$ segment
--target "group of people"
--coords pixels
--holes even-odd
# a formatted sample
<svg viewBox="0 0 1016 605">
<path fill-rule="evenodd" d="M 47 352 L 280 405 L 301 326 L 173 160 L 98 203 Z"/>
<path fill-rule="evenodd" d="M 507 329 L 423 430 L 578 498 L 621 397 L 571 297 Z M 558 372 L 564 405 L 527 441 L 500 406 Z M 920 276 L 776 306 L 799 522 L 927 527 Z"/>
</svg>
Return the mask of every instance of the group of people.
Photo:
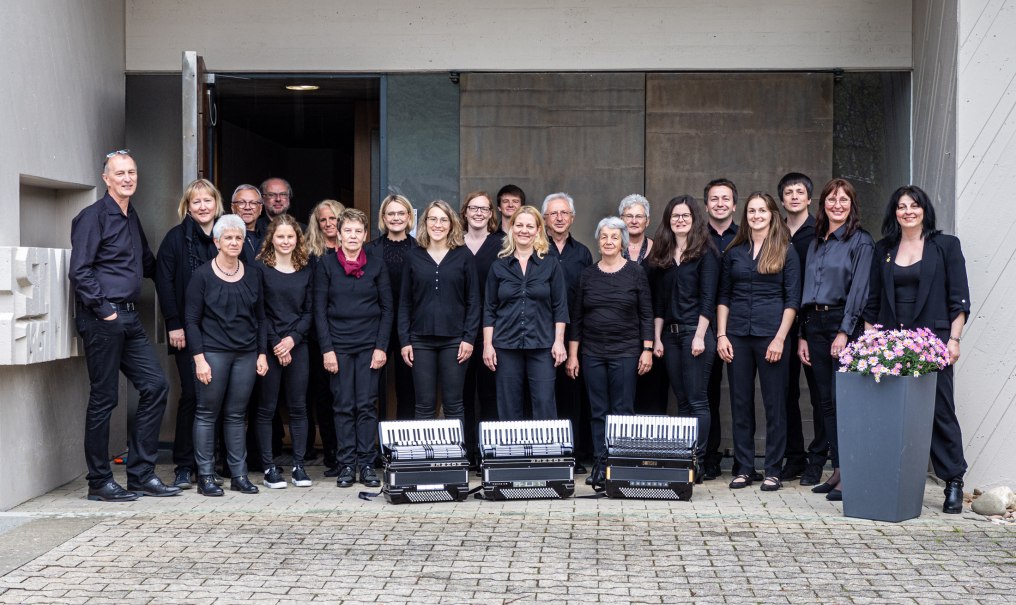
<svg viewBox="0 0 1016 605">
<path fill-rule="evenodd" d="M 273 462 L 273 427 L 280 401 L 288 411 L 293 450 L 292 484 L 309 486 L 303 459 L 315 436 L 308 419 L 316 416 L 330 469 L 339 486 L 380 485 L 374 469 L 379 401 L 385 402 L 383 369 L 393 372 L 399 419 L 430 419 L 440 415 L 463 420 L 470 452 L 474 450 L 478 420 L 571 418 L 579 458 L 594 461 L 586 483 L 602 483 L 607 414 L 665 413 L 670 389 L 680 414 L 698 419 L 696 482 L 719 477 L 721 368 L 727 366 L 734 451 L 731 490 L 761 482 L 762 491 L 774 491 L 793 478 L 834 500 L 843 498 L 839 470 L 834 379 L 840 351 L 870 325 L 933 329 L 947 344 L 954 363 L 970 301 L 959 241 L 936 230 L 934 209 L 926 193 L 914 186 L 900 187 L 887 202 L 879 243 L 861 228 L 855 188 L 842 178 L 824 185 L 811 217 L 812 180 L 790 172 L 776 186 L 780 202 L 761 190 L 740 201 L 733 181 L 717 178 L 706 185 L 702 202 L 683 194 L 667 202 L 654 237 L 650 239 L 651 203 L 639 193 L 622 198 L 617 215 L 599 220 L 594 235 L 599 260 L 570 233 L 577 207 L 568 193 L 551 193 L 537 209 L 517 186 L 506 185 L 493 197 L 480 190 L 467 194 L 457 211 L 441 199 L 427 204 L 416 221 L 411 201 L 397 194 L 383 199 L 377 220 L 382 236 L 368 242 L 368 217 L 329 199 L 316 205 L 306 228 L 288 213 L 293 189 L 281 178 L 235 188 L 228 215 L 215 185 L 201 178 L 187 186 L 178 209 L 182 221 L 167 234 L 155 259 L 129 200 L 137 184 L 137 165 L 125 149 L 108 155 L 102 171 L 108 194 L 73 220 L 71 275 L 91 382 L 86 439 L 90 499 L 111 501 L 176 494 L 194 484 L 203 495 L 223 494 L 215 467 L 217 449 L 224 453 L 233 491 L 257 493 L 247 471 L 247 425 L 254 426 L 266 487 L 286 487 L 282 472 Z M 168 386 L 136 315 L 141 277 L 154 277 L 182 387 L 174 447 L 175 485 L 164 485 L 154 473 L 155 449 Z M 964 462 L 950 367 L 939 373 L 931 458 L 936 474 L 946 482 L 945 512 L 961 511 Z M 109 420 L 120 369 L 138 387 L 140 398 L 124 488 L 114 482 L 107 458 Z M 760 386 L 767 429 L 762 474 L 755 470 L 755 379 Z M 804 445 L 798 386 L 803 368 L 811 394 L 815 438 Z M 821 482 L 827 460 L 833 473 Z"/>
</svg>

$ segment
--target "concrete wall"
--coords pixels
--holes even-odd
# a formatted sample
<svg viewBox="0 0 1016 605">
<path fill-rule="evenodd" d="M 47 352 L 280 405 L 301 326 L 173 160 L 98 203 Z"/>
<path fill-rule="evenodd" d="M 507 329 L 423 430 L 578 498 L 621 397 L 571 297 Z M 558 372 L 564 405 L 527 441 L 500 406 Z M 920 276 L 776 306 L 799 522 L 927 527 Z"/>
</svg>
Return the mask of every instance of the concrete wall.
<svg viewBox="0 0 1016 605">
<path fill-rule="evenodd" d="M 1016 486 L 1016 380 L 1016 315 L 1013 302 L 1016 298 L 1016 248 L 1012 244 L 1016 229 L 1006 198 L 1016 178 L 1016 51 L 1010 35 L 1016 28 L 1016 4 L 999 0 L 966 0 L 959 2 L 956 107 L 955 216 L 956 232 L 963 242 L 971 288 L 972 312 L 962 345 L 962 356 L 957 369 L 957 408 L 964 433 L 965 453 L 971 467 L 966 480 L 969 487 L 981 487 L 997 484 Z"/>
<path fill-rule="evenodd" d="M 132 71 L 177 71 L 181 50 L 198 50 L 212 71 L 440 71 L 494 70 L 498 71 L 804 69 L 908 69 L 911 65 L 911 0 L 815 1 L 774 0 L 763 4 L 752 0 L 697 1 L 693 0 L 612 2 L 605 0 L 482 0 L 435 0 L 427 2 L 332 0 L 175 0 L 127 0 L 127 70 Z"/>
<path fill-rule="evenodd" d="M 0 246 L 68 246 L 70 225 L 67 218 L 99 196 L 101 160 L 105 153 L 124 146 L 124 6 L 122 0 L 106 0 L 84 3 L 55 0 L 35 0 L 5 3 L 0 28 L 0 56 L 4 57 L 5 92 L 0 99 L 0 211 L 6 219 L 0 223 Z M 0 509 L 4 510 L 72 479 L 83 471 L 82 437 L 88 384 L 83 358 L 0 368 L 0 457 L 16 468 L 19 479 L 7 482 L 0 494 Z M 124 415 L 116 415 L 111 443 L 124 443 Z M 39 213 L 52 213 L 49 223 L 39 221 Z M 48 303 L 59 308 L 67 302 L 53 299 Z"/>
</svg>

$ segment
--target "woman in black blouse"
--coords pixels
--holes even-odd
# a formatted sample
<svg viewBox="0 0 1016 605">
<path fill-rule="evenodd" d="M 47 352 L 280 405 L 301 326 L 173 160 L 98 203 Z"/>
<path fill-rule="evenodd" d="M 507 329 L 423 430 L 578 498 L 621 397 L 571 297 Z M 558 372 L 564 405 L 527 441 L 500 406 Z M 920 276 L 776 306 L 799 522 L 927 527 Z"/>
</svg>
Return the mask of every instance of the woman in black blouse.
<svg viewBox="0 0 1016 605">
<path fill-rule="evenodd" d="M 591 429 L 595 465 L 586 482 L 591 485 L 602 483 L 605 451 L 605 421 L 608 414 L 634 415 L 636 378 L 652 368 L 652 304 L 648 281 L 644 270 L 634 261 L 625 259 L 622 252 L 628 246 L 627 227 L 621 219 L 609 216 L 599 222 L 595 234 L 601 256 L 599 261 L 583 270 L 571 304 L 572 316 L 566 372 L 572 380 L 578 377 L 580 369 L 579 353 L 590 405 Z"/>
<path fill-rule="evenodd" d="M 262 382 L 261 397 L 257 418 L 257 429 L 264 471 L 264 486 L 274 489 L 284 488 L 287 484 L 272 459 L 272 426 L 283 380 L 285 385 L 285 398 L 289 415 L 293 455 L 292 483 L 299 487 L 309 487 L 312 483 L 303 466 L 307 443 L 308 426 L 306 404 L 309 361 L 306 339 L 312 320 L 311 303 L 312 270 L 309 265 L 302 231 L 292 215 L 282 214 L 275 217 L 268 226 L 262 248 L 257 258 L 260 262 L 267 324 L 267 342 L 272 354 L 268 356 L 269 370 Z"/>
<path fill-rule="evenodd" d="M 719 356 L 730 365 L 729 382 L 735 458 L 739 471 L 729 485 L 733 490 L 751 485 L 754 466 L 754 394 L 756 371 L 759 378 L 766 417 L 765 478 L 761 487 L 762 491 L 776 491 L 782 486 L 779 477 L 786 444 L 785 405 L 788 370 L 785 341 L 800 303 L 800 268 L 796 253 L 790 243 L 789 231 L 781 218 L 775 200 L 765 192 L 753 192 L 745 203 L 739 230 L 723 256 L 717 311 L 717 348 Z"/>
<path fill-rule="evenodd" d="M 216 421 L 221 411 L 227 461 L 231 476 L 231 490 L 255 495 L 259 489 L 248 480 L 246 461 L 245 411 L 257 375 L 264 376 L 268 370 L 264 300 L 259 272 L 255 267 L 246 267 L 240 260 L 245 240 L 246 225 L 237 215 L 224 215 L 214 224 L 213 237 L 219 252 L 212 260 L 195 271 L 186 292 L 186 334 L 188 349 L 193 353 L 197 385 L 197 402 L 194 426 L 194 444 L 198 473 L 198 492 L 207 496 L 221 496 L 224 491 L 214 482 L 214 446 Z"/>
<path fill-rule="evenodd" d="M 938 372 L 931 451 L 931 462 L 936 475 L 946 482 L 943 512 L 960 514 L 963 503 L 963 479 L 966 469 L 961 431 L 955 409 L 953 377 L 953 366 L 960 356 L 960 341 L 966 318 L 970 314 L 969 289 L 964 259 L 959 240 L 936 229 L 935 211 L 927 194 L 919 187 L 908 185 L 895 190 L 886 207 L 882 227 L 884 238 L 875 245 L 867 302 L 864 312 L 865 325 L 880 324 L 887 329 L 924 327 L 932 330 L 948 345 L 949 365 Z"/>
<path fill-rule="evenodd" d="M 402 294 L 398 316 L 402 358 L 412 370 L 416 389 L 416 419 L 435 419 L 438 379 L 440 383 L 443 417 L 463 420 L 463 385 L 466 367 L 473 351 L 475 338 L 480 322 L 480 302 L 473 256 L 463 244 L 462 228 L 456 214 L 446 202 L 437 199 L 424 210 L 421 221 L 424 227 L 418 238 L 419 246 L 409 251 L 402 274 Z"/>
<path fill-rule="evenodd" d="M 554 394 L 555 368 L 566 360 L 567 354 L 564 343 L 565 326 L 568 322 L 567 293 L 564 275 L 556 259 L 547 255 L 549 245 L 540 211 L 531 206 L 523 206 L 511 218 L 503 247 L 488 276 L 484 306 L 483 329 L 484 341 L 483 360 L 487 367 L 496 374 L 498 416 L 502 420 L 517 420 L 523 417 L 523 384 L 528 382 L 535 419 L 556 419 L 556 406 Z"/>
<path fill-rule="evenodd" d="M 825 493 L 828 500 L 841 501 L 834 377 L 839 365 L 838 356 L 845 346 L 860 333 L 862 326 L 861 315 L 866 302 L 873 247 L 872 237 L 860 227 L 860 210 L 856 203 L 856 194 L 851 182 L 838 178 L 828 182 L 822 190 L 815 225 L 816 239 L 807 257 L 803 282 L 801 311 L 802 316 L 798 353 L 802 363 L 813 367 L 818 395 L 823 411 L 825 433 L 829 444 L 833 473 L 827 481 L 811 489 L 816 493 Z"/>
<path fill-rule="evenodd" d="M 689 195 L 683 195 L 669 200 L 663 214 L 668 224 L 661 224 L 656 233 L 655 244 L 650 260 L 655 276 L 654 307 L 654 354 L 664 359 L 670 384 L 677 398 L 679 415 L 698 418 L 696 483 L 701 483 L 711 419 L 707 393 L 709 376 L 716 352 L 716 336 L 710 324 L 715 321 L 716 298 L 720 272 L 720 257 L 707 230 L 708 223 L 702 205 Z"/>
<path fill-rule="evenodd" d="M 401 298 L 402 268 L 410 250 L 418 246 L 417 240 L 410 235 L 415 226 L 415 220 L 413 208 L 409 200 L 401 195 L 388 195 L 381 203 L 378 216 L 378 225 L 382 236 L 364 244 L 366 249 L 375 253 L 383 260 L 388 269 L 392 287 L 394 310 L 394 316 L 387 354 L 388 362 L 381 379 L 381 412 L 384 417 L 388 416 L 387 411 L 386 380 L 384 373 L 394 370 L 394 384 L 397 403 L 395 419 L 412 419 L 415 413 L 415 391 L 412 372 L 398 353 L 401 347 L 398 336 L 398 309 Z"/>
<path fill-rule="evenodd" d="M 190 489 L 197 470 L 194 455 L 193 430 L 196 401 L 196 386 L 193 355 L 188 349 L 185 331 L 185 294 L 193 272 L 216 256 L 217 250 L 211 234 L 214 221 L 223 214 L 222 196 L 212 183 L 204 179 L 197 179 L 186 187 L 178 208 L 181 223 L 171 229 L 164 238 L 158 252 L 155 285 L 167 332 L 170 353 L 174 356 L 180 381 L 181 391 L 176 416 L 176 426 L 173 447 L 173 461 L 176 467 L 173 485 L 182 489 Z"/>
<path fill-rule="evenodd" d="M 393 314 L 392 292 L 387 269 L 379 255 L 367 254 L 363 246 L 366 230 L 367 217 L 361 210 L 347 209 L 342 213 L 339 223 L 339 251 L 322 256 L 315 269 L 313 313 L 325 370 L 330 373 L 335 427 L 338 442 L 337 461 L 340 469 L 337 479 L 338 487 L 350 487 L 356 480 L 356 467 L 360 468 L 360 482 L 369 487 L 378 487 L 380 483 L 373 468 L 376 455 L 377 415 L 374 402 L 377 395 L 379 371 L 385 364 Z"/>
</svg>

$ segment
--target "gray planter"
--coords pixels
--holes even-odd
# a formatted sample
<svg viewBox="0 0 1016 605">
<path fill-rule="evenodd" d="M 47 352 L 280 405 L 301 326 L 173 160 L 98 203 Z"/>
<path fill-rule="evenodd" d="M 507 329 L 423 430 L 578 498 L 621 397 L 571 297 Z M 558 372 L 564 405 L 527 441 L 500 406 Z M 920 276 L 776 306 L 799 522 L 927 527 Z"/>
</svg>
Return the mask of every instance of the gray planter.
<svg viewBox="0 0 1016 605">
<path fill-rule="evenodd" d="M 843 510 L 845 516 L 883 521 L 897 522 L 921 516 L 933 425 L 937 374 L 932 373 L 917 377 L 884 377 L 877 384 L 872 377 L 855 373 L 835 373 L 835 382 L 840 466 L 843 485 Z"/>
</svg>

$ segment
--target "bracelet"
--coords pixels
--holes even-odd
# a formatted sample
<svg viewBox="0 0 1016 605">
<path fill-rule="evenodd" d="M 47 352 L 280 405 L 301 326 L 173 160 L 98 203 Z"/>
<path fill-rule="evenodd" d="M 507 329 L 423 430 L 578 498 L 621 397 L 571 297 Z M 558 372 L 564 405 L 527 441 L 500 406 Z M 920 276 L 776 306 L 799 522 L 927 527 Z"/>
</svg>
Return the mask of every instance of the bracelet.
<svg viewBox="0 0 1016 605">
<path fill-rule="evenodd" d="M 949 336 L 949 340 L 956 341 L 958 344 L 961 340 L 961 338 L 960 337 Z"/>
<path fill-rule="evenodd" d="M 643 346 L 643 352 L 652 352 L 654 349 L 654 347 L 650 346 Z"/>
<path fill-rule="evenodd" d="M 721 334 L 716 336 L 718 337 L 716 338 L 727 337 L 726 334 Z"/>
</svg>

